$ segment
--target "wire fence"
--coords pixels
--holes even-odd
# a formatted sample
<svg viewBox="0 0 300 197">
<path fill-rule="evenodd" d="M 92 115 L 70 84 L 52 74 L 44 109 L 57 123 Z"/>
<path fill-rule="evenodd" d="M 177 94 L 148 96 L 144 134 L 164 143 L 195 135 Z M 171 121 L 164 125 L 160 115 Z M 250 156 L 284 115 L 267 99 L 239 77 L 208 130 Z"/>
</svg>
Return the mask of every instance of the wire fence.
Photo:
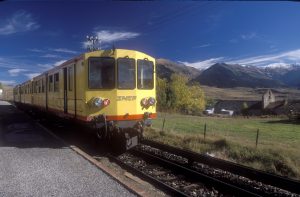
<svg viewBox="0 0 300 197">
<path fill-rule="evenodd" d="M 279 118 L 254 118 L 232 117 L 204 117 L 175 114 L 159 113 L 157 119 L 153 121 L 153 128 L 162 132 L 171 133 L 175 133 L 185 135 L 194 135 L 201 138 L 201 135 L 204 141 L 210 139 L 223 139 L 249 145 L 257 148 L 260 144 L 269 145 L 276 143 L 284 143 L 285 139 L 289 144 L 296 145 L 300 140 L 300 125 L 297 125 L 281 123 Z M 290 141 L 292 137 L 294 140 Z"/>
</svg>

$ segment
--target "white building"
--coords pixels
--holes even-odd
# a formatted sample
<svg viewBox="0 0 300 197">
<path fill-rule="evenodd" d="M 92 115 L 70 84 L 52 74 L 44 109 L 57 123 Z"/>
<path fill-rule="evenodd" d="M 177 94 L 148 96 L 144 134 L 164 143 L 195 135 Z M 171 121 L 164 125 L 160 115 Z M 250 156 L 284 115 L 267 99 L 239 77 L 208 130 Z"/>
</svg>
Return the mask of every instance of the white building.
<svg viewBox="0 0 300 197">
<path fill-rule="evenodd" d="M 231 110 L 222 109 L 221 112 L 221 114 L 232 116 L 233 116 L 234 112 L 235 111 Z"/>
<path fill-rule="evenodd" d="M 208 115 L 213 115 L 214 113 L 214 108 L 210 109 L 205 110 L 205 112 L 204 113 Z"/>
</svg>

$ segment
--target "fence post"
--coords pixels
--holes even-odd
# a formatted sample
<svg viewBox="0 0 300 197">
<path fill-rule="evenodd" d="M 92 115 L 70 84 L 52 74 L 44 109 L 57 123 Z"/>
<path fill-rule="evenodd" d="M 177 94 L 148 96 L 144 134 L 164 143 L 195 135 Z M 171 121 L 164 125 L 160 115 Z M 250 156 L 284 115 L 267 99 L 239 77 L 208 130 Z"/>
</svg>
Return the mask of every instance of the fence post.
<svg viewBox="0 0 300 197">
<path fill-rule="evenodd" d="M 164 116 L 162 128 L 162 133 L 164 131 L 165 119 L 165 118 Z"/>
<path fill-rule="evenodd" d="M 256 142 L 256 147 L 257 149 L 259 135 L 259 129 L 257 129 Z"/>
<path fill-rule="evenodd" d="M 204 142 L 205 140 L 206 136 L 206 132 L 207 126 L 205 122 L 204 129 Z"/>
</svg>

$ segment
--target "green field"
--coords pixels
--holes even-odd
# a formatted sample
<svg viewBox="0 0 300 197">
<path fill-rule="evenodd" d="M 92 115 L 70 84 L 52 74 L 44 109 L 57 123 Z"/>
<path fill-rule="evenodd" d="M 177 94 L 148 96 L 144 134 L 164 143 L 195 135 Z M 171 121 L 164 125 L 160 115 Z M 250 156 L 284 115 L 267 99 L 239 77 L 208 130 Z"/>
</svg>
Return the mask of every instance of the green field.
<svg viewBox="0 0 300 197">
<path fill-rule="evenodd" d="M 152 129 L 148 129 L 145 133 L 146 137 L 184 148 L 199 152 L 212 154 L 218 157 L 267 171 L 294 178 L 300 179 L 300 124 L 292 124 L 281 118 L 245 118 L 241 117 L 235 118 L 205 117 L 160 113 L 157 119 L 153 121 Z M 259 128 L 258 143 L 256 148 L 256 143 L 257 131 Z M 206 133 L 204 141 L 204 128 L 206 124 Z M 164 118 L 166 123 L 162 132 Z"/>
</svg>

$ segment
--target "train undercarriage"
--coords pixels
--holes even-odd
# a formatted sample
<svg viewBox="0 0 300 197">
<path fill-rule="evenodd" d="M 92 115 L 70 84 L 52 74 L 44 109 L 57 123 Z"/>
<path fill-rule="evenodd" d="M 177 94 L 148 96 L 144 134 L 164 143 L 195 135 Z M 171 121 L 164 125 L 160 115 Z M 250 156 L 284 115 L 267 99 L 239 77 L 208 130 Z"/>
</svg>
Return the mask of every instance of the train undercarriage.
<svg viewBox="0 0 300 197">
<path fill-rule="evenodd" d="M 143 137 L 143 132 L 145 127 L 151 125 L 151 118 L 146 114 L 142 120 L 128 120 L 124 121 L 108 120 L 105 114 L 96 116 L 89 122 L 85 122 L 78 120 L 74 118 L 65 117 L 61 114 L 52 113 L 40 108 L 25 104 L 19 103 L 14 103 L 18 108 L 29 113 L 37 114 L 39 115 L 35 115 L 40 118 L 53 119 L 59 119 L 63 120 L 64 124 L 77 124 L 83 128 L 84 132 L 92 133 L 93 138 L 95 138 L 97 143 L 106 144 L 108 148 L 112 151 L 116 153 L 122 153 L 138 145 Z"/>
<path fill-rule="evenodd" d="M 151 125 L 151 119 L 145 118 L 142 120 L 135 120 L 121 121 L 107 120 L 106 115 L 100 115 L 95 117 L 92 122 L 92 126 L 95 131 L 97 138 L 102 142 L 110 144 L 113 150 L 119 152 L 124 152 L 138 145 L 140 141 L 143 137 L 143 132 L 145 127 Z"/>
</svg>

